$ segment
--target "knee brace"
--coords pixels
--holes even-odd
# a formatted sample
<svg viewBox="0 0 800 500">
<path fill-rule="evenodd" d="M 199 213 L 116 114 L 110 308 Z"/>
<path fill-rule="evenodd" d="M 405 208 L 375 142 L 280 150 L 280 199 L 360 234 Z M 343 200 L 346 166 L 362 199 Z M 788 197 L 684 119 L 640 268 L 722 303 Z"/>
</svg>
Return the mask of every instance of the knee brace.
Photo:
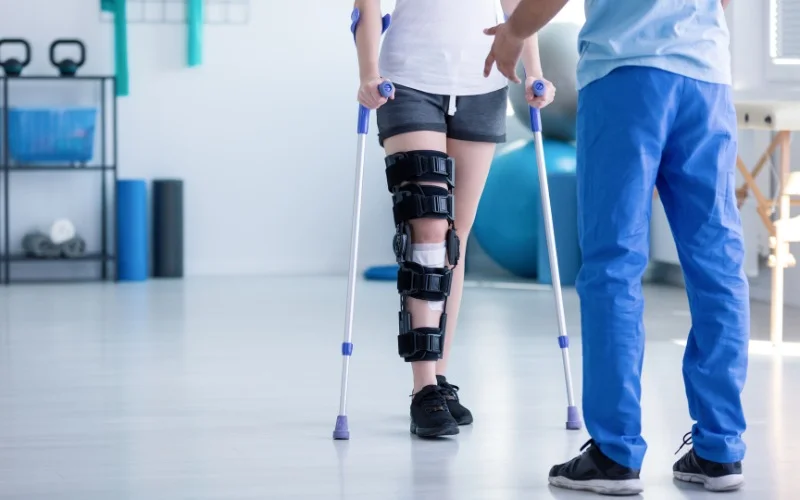
<svg viewBox="0 0 800 500">
<path fill-rule="evenodd" d="M 399 266 L 397 282 L 397 288 L 401 298 L 399 317 L 398 354 L 407 361 L 434 361 L 440 359 L 443 351 L 446 322 L 445 306 L 450 290 L 452 273 L 450 268 L 456 265 L 460 256 L 460 244 L 454 225 L 454 161 L 444 153 L 432 151 L 414 151 L 391 155 L 386 158 L 386 174 L 388 187 L 393 199 L 393 213 L 396 230 L 393 247 Z M 447 219 L 449 227 L 445 236 L 444 249 L 446 260 L 436 257 L 438 245 L 413 244 L 413 232 L 410 221 L 419 218 Z M 439 326 L 435 328 L 411 328 L 411 314 L 406 310 L 405 297 L 427 301 L 433 309 L 442 310 Z M 425 181 L 445 184 L 446 187 L 418 184 Z"/>
</svg>

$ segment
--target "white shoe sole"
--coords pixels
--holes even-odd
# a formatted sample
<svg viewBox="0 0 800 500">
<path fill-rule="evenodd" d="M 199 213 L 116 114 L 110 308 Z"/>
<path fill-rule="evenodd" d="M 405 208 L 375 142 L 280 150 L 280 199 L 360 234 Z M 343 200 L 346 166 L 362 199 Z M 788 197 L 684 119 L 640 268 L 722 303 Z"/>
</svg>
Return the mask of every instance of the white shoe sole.
<svg viewBox="0 0 800 500">
<path fill-rule="evenodd" d="M 643 491 L 643 485 L 640 479 L 620 480 L 596 480 L 576 481 L 560 476 L 549 477 L 549 484 L 556 487 L 574 490 L 584 491 L 588 491 L 604 495 L 615 496 L 620 496 L 637 495 Z"/>
<path fill-rule="evenodd" d="M 740 474 L 735 474 L 719 477 L 710 477 L 700 474 L 678 472 L 674 472 L 675 479 L 685 482 L 701 484 L 709 491 L 720 492 L 731 491 L 739 489 L 744 483 L 744 477 Z"/>
</svg>

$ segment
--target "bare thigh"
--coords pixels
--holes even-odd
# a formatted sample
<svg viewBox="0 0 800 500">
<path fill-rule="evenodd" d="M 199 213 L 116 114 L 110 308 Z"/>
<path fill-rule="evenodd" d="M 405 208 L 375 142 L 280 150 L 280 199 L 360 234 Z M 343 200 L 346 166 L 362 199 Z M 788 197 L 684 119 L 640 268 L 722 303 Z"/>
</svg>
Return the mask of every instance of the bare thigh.
<svg viewBox="0 0 800 500">
<path fill-rule="evenodd" d="M 447 139 L 447 152 L 455 161 L 455 185 L 454 192 L 455 214 L 455 226 L 462 239 L 468 235 L 475 219 L 479 203 L 490 169 L 496 147 L 494 143 L 472 142 L 451 139 Z"/>
</svg>

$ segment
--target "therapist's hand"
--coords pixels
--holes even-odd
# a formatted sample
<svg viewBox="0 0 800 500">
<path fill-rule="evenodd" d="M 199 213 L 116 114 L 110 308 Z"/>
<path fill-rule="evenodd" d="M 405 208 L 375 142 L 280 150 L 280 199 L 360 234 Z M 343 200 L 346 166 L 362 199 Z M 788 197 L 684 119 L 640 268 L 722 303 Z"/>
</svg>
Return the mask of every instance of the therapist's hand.
<svg viewBox="0 0 800 500">
<path fill-rule="evenodd" d="M 493 65 L 496 65 L 498 70 L 510 80 L 516 83 L 522 83 L 516 73 L 516 65 L 521 55 L 524 44 L 524 39 L 516 36 L 512 33 L 507 23 L 502 23 L 490 28 L 484 30 L 485 35 L 494 36 L 494 40 L 490 52 L 485 61 L 484 76 L 488 77 L 491 72 Z"/>
</svg>

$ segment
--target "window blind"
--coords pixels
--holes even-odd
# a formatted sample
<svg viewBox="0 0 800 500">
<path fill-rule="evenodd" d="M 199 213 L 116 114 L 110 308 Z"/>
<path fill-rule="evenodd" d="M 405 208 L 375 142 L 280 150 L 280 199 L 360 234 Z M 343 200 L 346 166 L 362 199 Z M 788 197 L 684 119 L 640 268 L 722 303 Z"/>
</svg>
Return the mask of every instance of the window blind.
<svg viewBox="0 0 800 500">
<path fill-rule="evenodd" d="M 800 64 L 800 0 L 770 0 L 770 34 L 771 56 L 774 62 Z"/>
</svg>

